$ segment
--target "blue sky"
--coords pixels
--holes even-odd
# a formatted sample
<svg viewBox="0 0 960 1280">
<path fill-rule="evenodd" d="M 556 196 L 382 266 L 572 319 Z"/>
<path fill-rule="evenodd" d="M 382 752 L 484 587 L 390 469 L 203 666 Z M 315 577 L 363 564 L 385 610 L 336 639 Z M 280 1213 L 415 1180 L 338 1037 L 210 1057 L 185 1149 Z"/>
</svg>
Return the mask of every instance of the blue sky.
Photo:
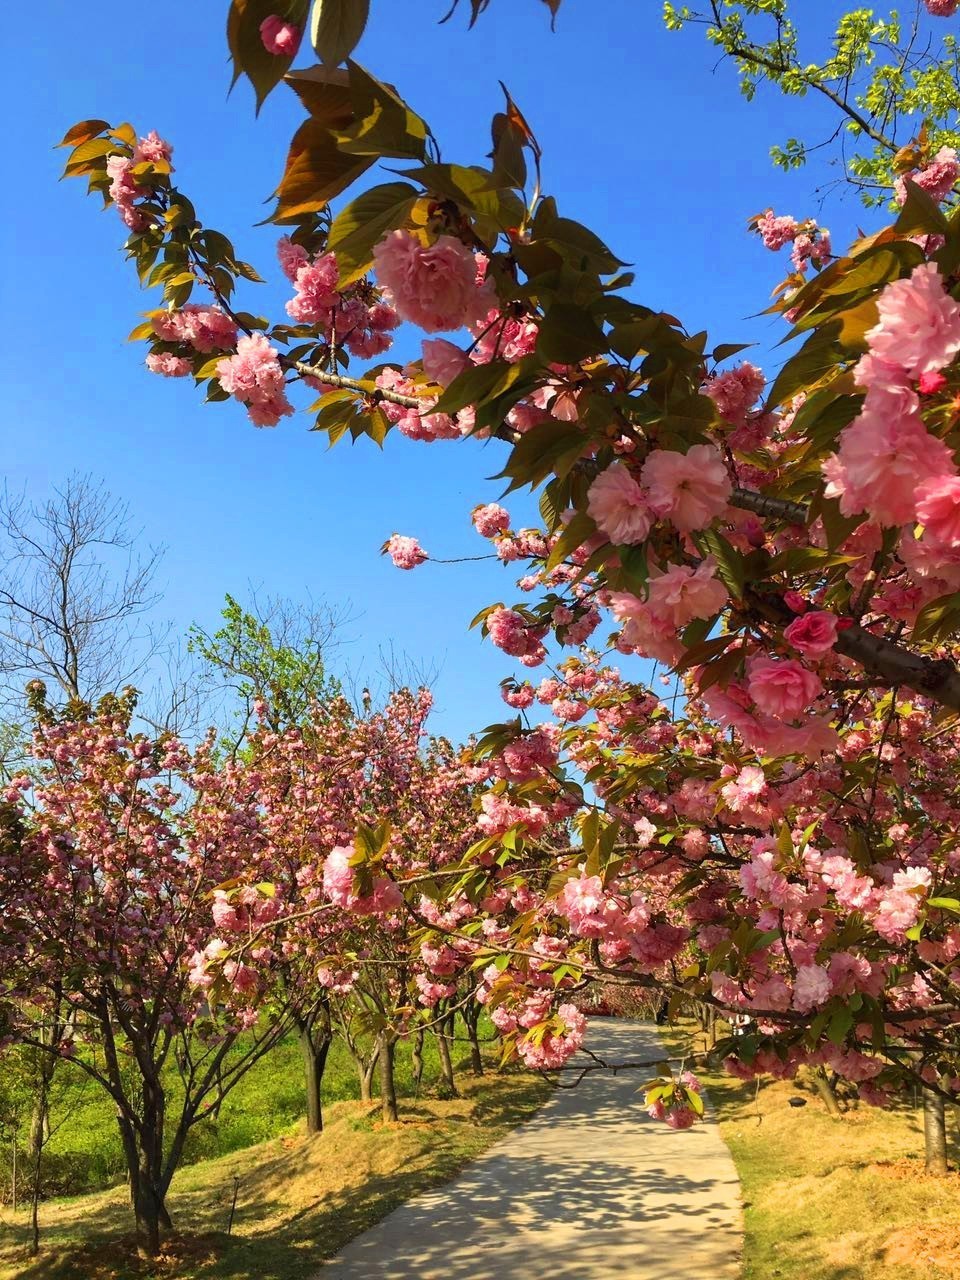
<svg viewBox="0 0 960 1280">
<path fill-rule="evenodd" d="M 485 548 L 468 523 L 471 505 L 499 496 L 497 444 L 414 444 L 392 433 L 382 453 L 368 442 L 329 449 L 301 414 L 269 432 L 252 428 L 239 404 L 204 406 L 190 384 L 148 375 L 141 346 L 124 342 L 142 311 L 154 305 L 119 252 L 124 230 L 113 212 L 101 213 L 80 182 L 56 182 L 64 155 L 50 147 L 79 118 L 130 120 L 141 133 L 154 128 L 175 144 L 176 179 L 208 226 L 224 230 L 270 282 L 245 288 L 242 305 L 280 319 L 285 292 L 273 256 L 276 230 L 258 226 L 300 113 L 294 96 L 281 87 L 255 120 L 251 91 L 242 83 L 229 98 L 223 0 L 132 7 L 128 0 L 57 1 L 41 45 L 5 58 L 8 132 L 19 140 L 6 161 L 12 188 L 2 224 L 2 299 L 8 326 L 0 465 L 11 485 L 39 498 L 72 470 L 90 471 L 129 502 L 146 541 L 165 544 L 163 613 L 182 631 L 192 622 L 214 624 L 225 591 L 243 597 L 249 582 L 264 592 L 349 603 L 354 616 L 342 660 L 362 676 L 372 670 L 381 645 L 438 668 L 436 729 L 458 738 L 504 715 L 496 686 L 511 663 L 465 627 L 484 603 L 515 598 L 509 571 L 495 564 L 425 567 L 405 575 L 379 556 L 379 546 L 394 530 L 414 535 L 437 556 L 474 555 Z M 471 33 L 462 15 L 439 27 L 446 0 L 374 0 L 374 22 L 356 57 L 400 90 L 430 122 L 448 159 L 475 163 L 489 148 L 489 118 L 502 104 L 497 79 L 506 82 L 544 146 L 545 185 L 564 213 L 591 225 L 638 273 L 632 296 L 680 316 L 692 332 L 705 327 L 716 341 L 753 341 L 768 349 L 781 335 L 778 320 L 747 318 L 762 307 L 781 266 L 745 230 L 746 218 L 769 205 L 801 217 L 818 209 L 813 189 L 835 176 L 823 167 L 783 176 L 772 169 L 767 151 L 793 133 L 810 133 L 819 108 L 770 97 L 750 107 L 698 32 L 665 33 L 656 0 L 566 0 L 554 35 L 537 0 L 496 0 Z M 841 245 L 865 216 L 853 196 L 830 198 L 825 217 Z"/>
</svg>

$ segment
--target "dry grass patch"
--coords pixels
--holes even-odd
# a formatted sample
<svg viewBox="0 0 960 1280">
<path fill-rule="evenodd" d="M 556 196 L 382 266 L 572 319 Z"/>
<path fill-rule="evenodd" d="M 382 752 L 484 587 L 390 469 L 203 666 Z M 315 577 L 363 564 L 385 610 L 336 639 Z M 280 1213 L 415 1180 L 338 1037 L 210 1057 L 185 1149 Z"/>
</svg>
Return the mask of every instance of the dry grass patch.
<svg viewBox="0 0 960 1280">
<path fill-rule="evenodd" d="M 960 1173 L 937 1179 L 923 1172 L 922 1112 L 907 1106 L 885 1112 L 863 1105 L 837 1120 L 831 1120 L 810 1081 L 743 1083 L 719 1073 L 703 1072 L 723 1135 L 733 1155 L 743 1186 L 746 1232 L 743 1280 L 960 1280 Z M 692 1031 L 682 1028 L 666 1032 L 672 1048 L 679 1053 L 693 1046 Z M 960 1164 L 956 1113 L 950 1117 L 953 1169 Z M 789 1099 L 803 1098 L 804 1107 L 790 1107 Z M 703 1037 L 696 1036 L 696 1048 L 703 1048 Z"/>
<path fill-rule="evenodd" d="M 34 1261 L 25 1254 L 25 1215 L 9 1218 L 0 1231 L 0 1280 L 135 1280 L 148 1276 L 195 1280 L 302 1280 L 314 1274 L 322 1261 L 417 1192 L 451 1179 L 465 1164 L 535 1111 L 550 1090 L 540 1079 L 520 1072 L 460 1081 L 464 1097 L 447 1101 L 428 1099 L 405 1103 L 399 1124 L 382 1126 L 377 1106 L 346 1101 L 331 1107 L 325 1132 L 315 1137 L 282 1138 L 183 1169 L 175 1179 L 168 1206 L 180 1234 L 169 1241 L 163 1258 L 148 1267 L 137 1260 L 130 1231 L 130 1209 L 125 1187 L 42 1206 L 42 1254 Z M 240 1180 L 232 1236 L 225 1235 L 236 1178 Z"/>
</svg>

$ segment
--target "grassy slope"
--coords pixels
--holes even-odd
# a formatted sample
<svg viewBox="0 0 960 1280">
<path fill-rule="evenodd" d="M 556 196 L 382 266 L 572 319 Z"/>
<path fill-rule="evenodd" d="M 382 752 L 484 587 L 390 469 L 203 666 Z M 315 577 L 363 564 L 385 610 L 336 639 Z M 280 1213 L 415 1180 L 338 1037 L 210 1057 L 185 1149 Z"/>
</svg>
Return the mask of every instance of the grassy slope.
<svg viewBox="0 0 960 1280">
<path fill-rule="evenodd" d="M 315 1274 L 321 1261 L 418 1191 L 449 1179 L 466 1163 L 535 1111 L 550 1088 L 537 1078 L 520 1073 L 460 1079 L 464 1097 L 448 1101 L 425 1099 L 403 1103 L 399 1125 L 381 1126 L 376 1105 L 340 1101 L 330 1108 L 324 1133 L 309 1139 L 300 1133 L 185 1168 L 176 1176 L 168 1205 L 183 1238 L 172 1241 L 165 1260 L 152 1271 L 139 1268 L 129 1235 L 130 1211 L 125 1187 L 43 1205 L 43 1255 L 31 1265 L 23 1250 L 25 1215 L 6 1216 L 11 1229 L 0 1232 L 0 1280 L 121 1280 L 150 1274 L 187 1280 L 300 1280 Z M 239 1178 L 237 1208 L 231 1238 L 225 1235 L 235 1178 Z"/>
<path fill-rule="evenodd" d="M 67 1062 L 57 1070 L 52 1115 L 55 1131 L 45 1153 L 46 1181 L 52 1193 L 62 1195 L 96 1191 L 125 1180 L 124 1158 L 111 1102 L 105 1092 Z M 185 1153 L 185 1164 L 212 1159 L 294 1131 L 304 1109 L 303 1065 L 296 1039 L 289 1037 L 258 1062 L 227 1096 L 217 1120 L 203 1121 L 190 1132 Z M 343 1042 L 335 1040 L 324 1075 L 323 1090 L 325 1104 L 358 1098 L 356 1071 Z M 397 1056 L 397 1088 L 401 1095 L 413 1094 L 410 1056 L 407 1046 L 401 1043 Z M 435 1040 L 428 1035 L 424 1046 L 425 1080 L 428 1087 L 439 1075 Z M 176 1114 L 178 1088 L 175 1070 L 168 1071 L 169 1115 Z M 4 1185 L 9 1183 L 8 1154 L 5 1149 L 0 1155 Z"/>
<path fill-rule="evenodd" d="M 725 1075 L 698 1071 L 707 1084 L 723 1135 L 735 1159 L 743 1187 L 746 1233 L 743 1280 L 958 1280 L 960 1276 L 960 1173 L 937 1179 L 923 1174 L 922 1113 L 907 1107 L 887 1112 L 863 1105 L 838 1120 L 831 1120 L 809 1082 L 764 1082 L 760 1088 Z M 690 1032 L 674 1029 L 666 1034 L 675 1053 L 691 1048 Z M 960 1162 L 956 1115 L 951 1119 L 954 1169 Z M 793 1109 L 787 1100 L 801 1095 L 808 1105 Z"/>
</svg>

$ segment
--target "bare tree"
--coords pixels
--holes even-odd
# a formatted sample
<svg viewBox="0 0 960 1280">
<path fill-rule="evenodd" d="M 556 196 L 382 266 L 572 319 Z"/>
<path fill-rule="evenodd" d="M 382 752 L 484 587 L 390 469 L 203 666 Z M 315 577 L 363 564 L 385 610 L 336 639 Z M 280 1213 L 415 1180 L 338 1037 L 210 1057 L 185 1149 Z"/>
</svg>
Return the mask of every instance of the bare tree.
<svg viewBox="0 0 960 1280">
<path fill-rule="evenodd" d="M 386 645 L 380 644 L 377 651 L 378 657 L 372 676 L 363 667 L 357 672 L 347 669 L 344 682 L 355 709 L 366 714 L 373 705 L 382 706 L 393 692 L 399 689 L 435 688 L 444 664 L 425 659 L 415 658 L 404 652 L 398 652 L 392 639 Z"/>
<path fill-rule="evenodd" d="M 0 689 L 10 707 L 22 706 L 24 684 L 37 678 L 58 689 L 66 699 L 90 700 L 134 682 L 156 654 L 163 639 L 143 619 L 160 597 L 153 584 L 162 551 L 156 547 L 137 552 L 128 507 L 89 476 L 73 475 L 44 502 L 34 503 L 5 489 L 0 497 Z"/>
</svg>

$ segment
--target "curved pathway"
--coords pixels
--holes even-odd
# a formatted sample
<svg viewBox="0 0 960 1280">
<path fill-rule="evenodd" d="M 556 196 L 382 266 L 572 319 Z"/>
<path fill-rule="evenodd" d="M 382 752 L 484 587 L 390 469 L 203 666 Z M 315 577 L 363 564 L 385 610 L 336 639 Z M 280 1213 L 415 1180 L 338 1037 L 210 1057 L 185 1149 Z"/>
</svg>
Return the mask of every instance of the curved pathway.
<svg viewBox="0 0 960 1280">
<path fill-rule="evenodd" d="M 738 1276 L 742 1227 L 738 1180 L 730 1154 L 712 1120 L 680 1133 L 646 1116 L 638 1087 L 649 1077 L 637 1070 L 622 1073 L 596 1072 L 585 1077 L 575 1089 L 558 1091 L 532 1119 L 485 1152 L 450 1183 L 410 1200 L 326 1263 L 317 1280 L 595 1280 L 724 1280 Z M 589 1047 L 609 1061 L 653 1060 L 664 1051 L 654 1028 L 638 1023 L 598 1019 L 590 1021 Z"/>
</svg>

